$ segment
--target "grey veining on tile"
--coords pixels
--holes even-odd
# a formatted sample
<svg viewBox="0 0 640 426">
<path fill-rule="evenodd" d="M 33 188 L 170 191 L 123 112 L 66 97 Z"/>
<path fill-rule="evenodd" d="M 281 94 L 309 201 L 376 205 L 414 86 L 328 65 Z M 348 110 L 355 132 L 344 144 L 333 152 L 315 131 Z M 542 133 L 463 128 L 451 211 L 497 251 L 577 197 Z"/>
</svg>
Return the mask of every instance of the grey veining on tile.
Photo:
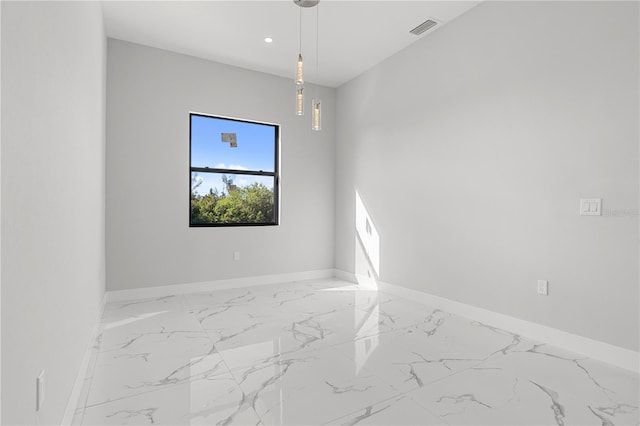
<svg viewBox="0 0 640 426">
<path fill-rule="evenodd" d="M 361 288 L 350 283 L 329 279 L 162 297 L 108 304 L 105 308 L 99 338 L 93 346 L 89 368 L 72 424 L 173 424 L 294 425 L 329 424 L 352 425 L 450 424 L 557 425 L 640 425 L 638 378 L 636 374 L 477 322 L 472 321 L 389 294 Z"/>
</svg>

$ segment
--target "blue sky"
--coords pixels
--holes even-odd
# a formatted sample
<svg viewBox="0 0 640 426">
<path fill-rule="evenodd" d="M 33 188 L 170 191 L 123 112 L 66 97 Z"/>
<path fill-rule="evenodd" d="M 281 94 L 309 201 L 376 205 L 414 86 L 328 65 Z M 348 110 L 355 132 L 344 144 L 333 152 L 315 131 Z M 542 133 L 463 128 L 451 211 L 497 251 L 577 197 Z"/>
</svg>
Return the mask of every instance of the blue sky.
<svg viewBox="0 0 640 426">
<path fill-rule="evenodd" d="M 191 167 L 227 168 L 274 171 L 274 146 L 275 128 L 274 126 L 192 115 L 191 128 Z M 232 148 L 228 142 L 221 142 L 221 133 L 237 133 L 237 148 Z"/>
<path fill-rule="evenodd" d="M 191 120 L 191 167 L 227 168 L 241 170 L 251 170 L 274 171 L 274 146 L 275 130 L 274 126 L 192 115 Z M 208 193 L 210 188 L 223 192 L 224 185 L 219 174 L 197 173 L 197 180 L 203 183 L 197 187 L 196 193 L 203 194 Z M 273 188 L 273 177 L 238 175 L 230 175 L 235 185 L 244 186 L 259 181 L 269 188 Z M 237 133 L 237 148 L 232 148 L 228 142 L 221 142 L 221 133 Z"/>
</svg>

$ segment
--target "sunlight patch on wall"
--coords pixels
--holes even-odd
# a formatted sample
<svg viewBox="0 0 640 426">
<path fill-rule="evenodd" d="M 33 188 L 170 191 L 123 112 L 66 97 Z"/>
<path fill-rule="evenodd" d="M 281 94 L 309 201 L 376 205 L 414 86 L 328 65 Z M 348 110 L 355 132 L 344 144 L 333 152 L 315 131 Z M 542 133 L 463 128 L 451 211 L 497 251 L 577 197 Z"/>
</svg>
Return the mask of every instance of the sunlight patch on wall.
<svg viewBox="0 0 640 426">
<path fill-rule="evenodd" d="M 377 288 L 377 279 L 380 274 L 380 238 L 377 230 L 357 190 L 355 191 L 356 214 L 355 221 L 356 226 L 355 257 L 356 264 L 354 270 L 359 283 L 364 287 L 371 288 Z"/>
</svg>

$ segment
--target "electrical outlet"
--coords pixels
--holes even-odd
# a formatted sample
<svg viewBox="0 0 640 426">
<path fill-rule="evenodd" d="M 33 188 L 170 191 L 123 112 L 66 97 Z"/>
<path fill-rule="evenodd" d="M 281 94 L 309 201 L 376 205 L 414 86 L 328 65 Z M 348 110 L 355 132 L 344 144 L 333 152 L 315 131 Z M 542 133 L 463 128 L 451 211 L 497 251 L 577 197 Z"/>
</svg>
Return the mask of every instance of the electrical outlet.
<svg viewBox="0 0 640 426">
<path fill-rule="evenodd" d="M 43 405 L 45 396 L 45 370 L 42 370 L 39 375 L 36 379 L 36 411 L 40 411 Z"/>
<path fill-rule="evenodd" d="M 580 216 L 602 216 L 602 198 L 593 198 L 591 199 L 580 199 Z"/>
<path fill-rule="evenodd" d="M 237 250 L 233 252 L 233 260 L 235 261 L 239 261 L 240 259 L 240 251 Z"/>
<path fill-rule="evenodd" d="M 548 281 L 544 280 L 538 280 L 537 283 L 537 293 L 543 295 L 548 295 Z"/>
</svg>

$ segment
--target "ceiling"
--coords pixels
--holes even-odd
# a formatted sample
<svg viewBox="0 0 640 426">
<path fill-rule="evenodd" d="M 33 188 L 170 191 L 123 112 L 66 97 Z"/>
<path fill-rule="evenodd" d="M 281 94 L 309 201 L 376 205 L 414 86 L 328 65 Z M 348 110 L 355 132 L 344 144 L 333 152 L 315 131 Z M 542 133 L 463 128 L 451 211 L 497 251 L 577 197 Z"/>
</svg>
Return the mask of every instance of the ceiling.
<svg viewBox="0 0 640 426">
<path fill-rule="evenodd" d="M 322 0 L 317 8 L 299 8 L 292 0 L 230 1 L 148 1 L 104 1 L 103 6 L 107 36 L 114 38 L 186 54 L 218 62 L 276 75 L 293 78 L 299 46 L 299 18 L 302 10 L 302 53 L 305 58 L 305 80 L 336 88 L 390 56 L 435 31 L 476 5 L 481 1 L 410 1 Z M 428 18 L 440 23 L 419 37 L 408 32 Z M 319 74 L 315 73 L 316 12 L 319 12 Z M 273 37 L 273 43 L 265 44 L 264 37 Z"/>
</svg>

